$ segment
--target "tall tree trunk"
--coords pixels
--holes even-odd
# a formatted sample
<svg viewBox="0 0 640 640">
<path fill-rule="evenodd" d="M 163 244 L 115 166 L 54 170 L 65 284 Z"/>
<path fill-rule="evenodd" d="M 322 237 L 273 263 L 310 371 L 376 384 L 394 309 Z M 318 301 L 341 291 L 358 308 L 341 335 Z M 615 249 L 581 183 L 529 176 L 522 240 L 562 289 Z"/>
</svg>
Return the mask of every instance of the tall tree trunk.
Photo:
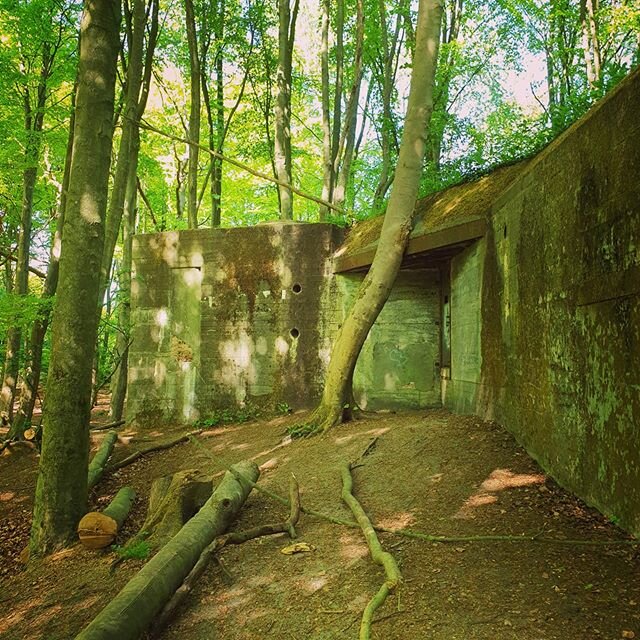
<svg viewBox="0 0 640 640">
<path fill-rule="evenodd" d="M 351 389 L 350 384 L 358 356 L 369 331 L 389 296 L 402 261 L 411 230 L 415 205 L 422 169 L 425 146 L 425 139 L 433 104 L 433 90 L 438 49 L 442 10 L 441 0 L 420 0 L 410 92 L 397 169 L 374 261 L 362 284 L 355 301 L 337 336 L 333 348 L 321 401 L 309 421 L 315 428 L 325 430 L 341 420 L 344 406 L 348 402 Z"/>
<path fill-rule="evenodd" d="M 132 142 L 132 160 L 129 170 L 125 203 L 125 223 L 123 227 L 123 255 L 119 277 L 119 294 L 120 300 L 118 316 L 119 331 L 117 335 L 116 345 L 119 361 L 112 388 L 110 411 L 111 418 L 115 421 L 122 419 L 126 395 L 128 366 L 128 356 L 130 337 L 132 249 L 132 239 L 135 232 L 137 184 L 136 179 L 137 162 L 140 145 L 139 131 L 135 131 L 135 139 Z"/>
<path fill-rule="evenodd" d="M 23 188 L 20 230 L 18 240 L 18 250 L 14 293 L 20 296 L 26 296 L 28 291 L 29 255 L 30 251 L 34 193 L 36 184 L 41 145 L 41 140 L 47 96 L 48 81 L 51 71 L 51 44 L 44 42 L 39 80 L 34 102 L 29 88 L 25 90 L 24 107 L 26 140 L 25 153 L 25 168 L 23 172 Z M 5 370 L 0 397 L 0 410 L 6 411 L 11 421 L 13 414 L 13 408 L 18 379 L 22 332 L 20 326 L 13 326 L 8 332 L 5 362 Z"/>
<path fill-rule="evenodd" d="M 396 134 L 392 106 L 393 93 L 395 86 L 396 66 L 399 53 L 398 49 L 401 41 L 400 35 L 402 22 L 402 16 L 398 13 L 390 43 L 387 34 L 388 30 L 386 12 L 386 6 L 384 0 L 379 0 L 380 25 L 382 44 L 382 57 L 381 64 L 383 68 L 381 81 L 382 119 L 380 134 L 382 153 L 382 163 L 379 179 L 374 193 L 373 204 L 374 212 L 380 212 L 383 207 L 383 202 L 394 178 L 394 161 L 393 152 L 396 141 Z"/>
<path fill-rule="evenodd" d="M 216 105 L 216 151 L 222 155 L 226 135 L 224 103 L 224 70 L 223 65 L 224 55 L 224 34 L 225 4 L 224 0 L 218 0 L 218 12 L 216 19 L 215 37 L 217 45 L 217 53 L 215 61 Z M 221 223 L 222 197 L 222 160 L 216 156 L 212 156 L 212 165 L 211 188 L 212 214 L 211 227 L 219 227 Z"/>
<path fill-rule="evenodd" d="M 60 252 L 70 174 L 75 118 L 75 98 L 77 87 L 77 82 L 73 90 L 63 178 L 59 197 L 56 226 L 52 240 L 47 273 L 41 298 L 44 303 L 36 318 L 32 327 L 23 381 L 21 386 L 20 403 L 9 434 L 11 438 L 19 437 L 31 423 L 41 374 L 42 356 L 44 340 L 50 319 L 50 307 L 47 301 L 51 299 L 56 291 L 58 280 Z"/>
<path fill-rule="evenodd" d="M 125 105 L 125 113 L 122 125 L 122 132 L 111 196 L 107 213 L 105 232 L 105 246 L 102 261 L 98 313 L 100 319 L 113 272 L 113 255 L 122 224 L 131 173 L 135 174 L 137 170 L 139 137 L 139 121 L 145 110 L 149 92 L 153 58 L 158 32 L 158 0 L 149 0 L 148 7 L 146 0 L 134 0 L 132 12 L 127 21 L 127 40 L 129 44 Z M 96 352 L 96 361 L 93 379 L 94 383 L 92 406 L 97 400 L 100 382 L 98 373 L 100 357 L 108 353 L 109 331 L 105 328 L 103 347 Z M 145 34 L 148 26 L 147 48 L 145 52 Z M 107 298 L 107 317 L 109 313 L 110 302 Z"/>
<path fill-rule="evenodd" d="M 290 121 L 291 115 L 292 58 L 295 38 L 295 29 L 300 0 L 294 0 L 293 10 L 290 9 L 289 0 L 278 0 L 279 14 L 279 39 L 277 84 L 278 90 L 275 111 L 275 157 L 276 177 L 282 184 L 278 185 L 280 205 L 280 217 L 284 220 L 293 220 L 293 196 L 290 186 L 292 182 L 291 133 Z"/>
<path fill-rule="evenodd" d="M 31 552 L 36 555 L 48 553 L 75 540 L 77 523 L 86 510 L 89 439 L 88 432 L 91 395 L 91 370 L 94 358 L 98 323 L 97 313 L 88 311 L 97 309 L 112 139 L 116 72 L 119 47 L 120 5 L 112 0 L 86 0 L 82 21 L 74 143 L 57 294 L 53 313 L 51 358 L 47 386 L 47 403 L 44 416 L 42 447 L 31 536 Z"/>
<path fill-rule="evenodd" d="M 323 144 L 323 177 L 322 200 L 331 202 L 334 180 L 332 154 L 332 148 L 330 98 L 329 51 L 330 0 L 322 0 L 321 5 L 322 14 L 321 23 L 321 44 L 320 51 L 321 73 L 321 92 L 322 114 Z M 328 207 L 322 205 L 319 212 L 320 221 L 324 221 L 329 213 Z"/>
<path fill-rule="evenodd" d="M 358 108 L 363 75 L 363 54 L 365 23 L 364 5 L 362 0 L 356 0 L 356 34 L 353 78 L 345 113 L 344 124 L 335 165 L 337 175 L 331 201 L 339 208 L 343 208 L 346 196 L 346 188 L 351 176 L 351 168 L 354 157 L 355 149 Z"/>
<path fill-rule="evenodd" d="M 198 225 L 197 217 L 198 201 L 198 180 L 199 146 L 200 133 L 201 91 L 200 80 L 201 78 L 195 15 L 193 0 L 185 0 L 186 26 L 190 65 L 190 112 L 188 132 L 189 145 L 188 156 L 187 189 L 187 218 L 189 228 L 195 229 Z"/>
<path fill-rule="evenodd" d="M 122 126 L 122 131 L 116 164 L 113 185 L 111 192 L 106 220 L 104 250 L 100 274 L 101 274 L 98 308 L 100 312 L 104 303 L 104 296 L 109 287 L 109 283 L 114 251 L 119 235 L 124 209 L 130 164 L 132 163 L 132 142 L 135 136 L 139 114 L 138 106 L 143 78 L 144 44 L 144 37 L 146 21 L 145 0 L 134 0 L 131 27 L 128 34 L 129 48 L 126 87 L 125 110 Z"/>
</svg>

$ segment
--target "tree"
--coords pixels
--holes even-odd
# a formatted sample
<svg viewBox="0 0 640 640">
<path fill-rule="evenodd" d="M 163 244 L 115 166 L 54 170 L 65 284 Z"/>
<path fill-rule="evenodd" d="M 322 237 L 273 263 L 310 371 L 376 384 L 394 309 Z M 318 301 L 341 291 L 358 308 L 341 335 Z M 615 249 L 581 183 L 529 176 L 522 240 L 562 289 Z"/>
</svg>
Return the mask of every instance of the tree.
<svg viewBox="0 0 640 640">
<path fill-rule="evenodd" d="M 275 158 L 276 176 L 280 183 L 278 187 L 280 206 L 280 217 L 284 220 L 293 220 L 293 196 L 290 186 L 292 182 L 291 135 L 291 97 L 292 75 L 292 60 L 295 38 L 296 23 L 299 7 L 299 0 L 294 0 L 293 10 L 289 7 L 289 0 L 278 0 L 279 14 L 279 37 L 277 83 L 278 88 L 275 112 Z"/>
<path fill-rule="evenodd" d="M 412 227 L 413 214 L 419 186 L 425 150 L 425 141 L 433 104 L 433 91 L 438 52 L 443 0 L 420 0 L 409 98 L 399 156 L 391 193 L 374 261 L 361 286 L 355 301 L 338 333 L 332 352 L 321 401 L 309 421 L 311 428 L 325 430 L 341 421 L 344 406 L 348 403 L 356 361 L 368 333 L 389 295 L 400 267 Z"/>
<path fill-rule="evenodd" d="M 345 13 L 344 0 L 338 0 L 336 16 L 335 77 L 334 87 L 333 114 L 331 107 L 329 60 L 329 48 L 330 0 L 322 0 L 321 69 L 323 148 L 323 178 L 322 199 L 331 202 L 341 209 L 344 205 L 347 185 L 350 177 L 352 163 L 355 151 L 358 106 L 364 72 L 363 55 L 365 28 L 364 0 L 356 0 L 356 19 L 352 77 L 343 117 L 342 108 L 345 71 L 344 66 L 344 41 Z M 320 210 L 320 220 L 325 219 L 329 213 L 328 207 L 324 206 Z"/>
<path fill-rule="evenodd" d="M 86 509 L 89 440 L 88 431 L 91 396 L 91 374 L 97 334 L 97 309 L 113 128 L 114 98 L 119 39 L 120 5 L 110 0 L 86 0 L 82 20 L 74 139 L 67 206 L 63 235 L 58 288 L 53 314 L 51 359 L 47 384 L 47 401 L 44 417 L 42 446 L 31 535 L 31 549 L 34 554 L 45 554 L 74 540 L 77 523 Z"/>
<path fill-rule="evenodd" d="M 140 131 L 139 122 L 145 111 L 149 94 L 152 71 L 153 57 L 156 45 L 159 23 L 159 0 L 150 0 L 146 8 L 144 0 L 135 0 L 132 15 L 127 18 L 128 39 L 131 44 L 128 69 L 127 104 L 128 119 L 132 127 L 128 153 L 127 170 L 121 216 L 125 215 L 122 231 L 123 256 L 119 276 L 119 312 L 118 317 L 119 329 L 116 340 L 118 363 L 114 378 L 110 407 L 111 417 L 116 421 L 121 419 L 123 413 L 127 384 L 127 365 L 130 334 L 130 312 L 132 253 L 132 238 L 135 232 L 138 185 L 137 175 L 140 146 Z M 143 60 L 144 35 L 148 24 L 146 49 Z"/>
<path fill-rule="evenodd" d="M 20 403 L 7 438 L 11 439 L 20 437 L 31 423 L 37 392 L 41 377 L 42 357 L 45 336 L 50 322 L 51 300 L 57 289 L 59 270 L 59 263 L 62 235 L 66 205 L 72 154 L 75 113 L 75 95 L 77 87 L 74 85 L 64 170 L 60 191 L 57 215 L 57 219 L 49 254 L 49 263 L 42 293 L 42 302 L 39 312 L 32 325 L 26 364 L 20 392 Z"/>
<path fill-rule="evenodd" d="M 198 204 L 198 180 L 201 100 L 201 83 L 200 58 L 198 48 L 197 27 L 193 0 L 185 0 L 187 40 L 189 49 L 190 89 L 190 108 L 188 138 L 189 142 L 189 151 L 187 181 L 187 215 L 189 228 L 197 228 L 198 224 L 197 216 Z"/>
<path fill-rule="evenodd" d="M 21 297 L 28 294 L 28 277 L 35 189 L 38 175 L 46 108 L 51 96 L 50 83 L 58 53 L 65 42 L 67 21 L 66 7 L 60 8 L 48 0 L 43 0 L 24 7 L 19 5 L 16 17 L 18 34 L 16 63 L 18 67 L 15 89 L 22 99 L 24 130 L 24 166 L 22 174 L 22 188 L 21 209 L 14 293 Z M 12 418 L 14 401 L 18 378 L 22 333 L 20 325 L 9 328 L 5 356 L 4 374 L 0 396 L 0 408 Z"/>
</svg>

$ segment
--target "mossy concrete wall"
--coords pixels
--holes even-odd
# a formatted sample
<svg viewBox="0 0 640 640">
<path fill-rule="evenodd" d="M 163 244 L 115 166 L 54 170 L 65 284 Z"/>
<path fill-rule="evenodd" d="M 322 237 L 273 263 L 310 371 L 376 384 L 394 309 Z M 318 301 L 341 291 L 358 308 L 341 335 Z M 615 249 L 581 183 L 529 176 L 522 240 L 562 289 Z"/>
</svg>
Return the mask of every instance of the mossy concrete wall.
<svg viewBox="0 0 640 640">
<path fill-rule="evenodd" d="M 331 257 L 342 236 L 342 231 L 329 224 L 293 224 L 277 223 L 248 228 L 182 231 L 138 236 L 134 239 L 132 301 L 132 344 L 130 349 L 127 419 L 150 426 L 171 421 L 187 423 L 206 416 L 216 409 L 249 405 L 274 408 L 279 403 L 295 408 L 313 403 L 321 390 L 328 352 L 321 334 L 330 305 Z"/>
<path fill-rule="evenodd" d="M 640 76 L 637 72 L 540 155 L 523 172 L 492 207 L 489 229 L 485 238 L 451 261 L 452 374 L 445 391 L 445 402 L 452 410 L 475 413 L 499 421 L 514 433 L 534 457 L 564 485 L 635 533 L 640 533 L 640 187 Z"/>
<path fill-rule="evenodd" d="M 371 330 L 360 354 L 354 374 L 354 397 L 360 407 L 367 410 L 394 409 L 418 409 L 441 406 L 440 373 L 440 338 L 441 304 L 440 271 L 436 269 L 415 269 L 400 271 L 389 298 Z M 363 279 L 363 273 L 337 275 L 337 299 L 336 322 L 344 318 Z"/>
</svg>

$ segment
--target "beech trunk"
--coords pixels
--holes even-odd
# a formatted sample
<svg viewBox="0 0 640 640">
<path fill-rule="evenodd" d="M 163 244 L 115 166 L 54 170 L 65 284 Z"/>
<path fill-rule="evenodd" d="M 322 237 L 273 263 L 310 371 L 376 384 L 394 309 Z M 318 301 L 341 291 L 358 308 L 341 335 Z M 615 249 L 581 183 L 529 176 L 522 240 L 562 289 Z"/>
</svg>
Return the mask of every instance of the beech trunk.
<svg viewBox="0 0 640 640">
<path fill-rule="evenodd" d="M 420 0 L 410 92 L 403 135 L 394 182 L 375 257 L 359 291 L 356 299 L 338 334 L 333 348 L 320 404 L 310 419 L 310 424 L 317 429 L 325 430 L 341 421 L 343 410 L 349 399 L 352 378 L 358 356 L 369 331 L 388 298 L 400 267 L 412 227 L 414 209 L 419 187 L 425 148 L 425 139 L 431 114 L 442 10 L 441 0 Z"/>
<path fill-rule="evenodd" d="M 119 39 L 120 5 L 110 0 L 86 0 L 82 20 L 75 130 L 68 199 L 63 236 L 58 289 L 53 313 L 51 357 L 47 385 L 47 403 L 43 423 L 43 437 L 31 538 L 32 554 L 48 553 L 75 540 L 77 523 L 86 510 L 89 443 L 88 431 L 91 397 L 91 374 L 97 336 L 97 313 L 100 268 L 103 252 L 104 226 L 113 130 L 114 96 Z"/>
</svg>

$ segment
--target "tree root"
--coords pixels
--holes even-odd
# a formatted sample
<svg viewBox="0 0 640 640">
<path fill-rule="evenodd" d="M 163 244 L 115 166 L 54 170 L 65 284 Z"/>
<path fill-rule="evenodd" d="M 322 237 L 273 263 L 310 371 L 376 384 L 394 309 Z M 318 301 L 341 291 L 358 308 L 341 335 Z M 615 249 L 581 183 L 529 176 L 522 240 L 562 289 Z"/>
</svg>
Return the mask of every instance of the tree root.
<svg viewBox="0 0 640 640">
<path fill-rule="evenodd" d="M 309 437 L 324 433 L 333 427 L 344 422 L 343 417 L 344 409 L 339 406 L 330 406 L 321 403 L 313 412 L 305 422 L 293 425 L 287 429 L 288 434 L 294 438 Z"/>
<path fill-rule="evenodd" d="M 350 464 L 344 463 L 341 467 L 341 472 L 343 487 L 341 496 L 343 501 L 348 505 L 352 512 L 365 537 L 373 561 L 384 568 L 386 578 L 378 591 L 367 605 L 363 613 L 359 633 L 359 640 L 371 640 L 371 625 L 375 612 L 395 590 L 402 580 L 400 571 L 393 555 L 383 549 L 372 524 L 361 505 L 353 494 L 353 481 Z"/>
<path fill-rule="evenodd" d="M 195 584 L 204 572 L 208 564 L 215 558 L 215 554 L 226 546 L 237 545 L 256 538 L 274 534 L 287 533 L 292 539 L 296 537 L 295 526 L 299 520 L 300 512 L 300 499 L 298 481 L 292 473 L 291 476 L 289 489 L 290 497 L 290 512 L 289 517 L 286 521 L 275 524 L 259 526 L 245 531 L 226 534 L 215 539 L 202 553 L 191 571 L 160 613 L 151 630 L 151 635 L 156 636 L 162 631 L 174 615 L 177 610 L 191 592 Z"/>
<path fill-rule="evenodd" d="M 167 442 L 148 446 L 117 462 L 113 463 L 107 467 L 106 472 L 113 472 L 131 464 L 148 453 L 167 449 L 187 441 L 202 433 L 201 429 L 186 434 Z"/>
<path fill-rule="evenodd" d="M 540 532 L 530 534 L 510 535 L 449 536 L 430 534 L 410 529 L 394 529 L 375 524 L 373 524 L 374 531 L 387 533 L 407 538 L 420 540 L 432 543 L 476 543 L 499 542 L 521 543 L 526 542 L 555 544 L 573 546 L 640 546 L 640 539 L 628 540 L 600 540 L 549 538 L 542 536 Z M 318 518 L 331 523 L 350 528 L 361 528 L 357 522 L 337 517 L 301 505 L 300 510 L 302 514 Z M 263 487 L 254 484 L 253 488 L 257 491 L 286 506 L 290 506 L 290 501 L 286 498 Z M 215 456 L 197 440 L 193 437 L 192 442 L 201 448 L 204 453 L 213 461 L 221 461 L 219 457 Z M 226 470 L 231 471 L 236 475 L 237 479 L 249 482 L 249 478 L 245 478 L 233 471 L 226 461 L 222 461 Z"/>
</svg>

